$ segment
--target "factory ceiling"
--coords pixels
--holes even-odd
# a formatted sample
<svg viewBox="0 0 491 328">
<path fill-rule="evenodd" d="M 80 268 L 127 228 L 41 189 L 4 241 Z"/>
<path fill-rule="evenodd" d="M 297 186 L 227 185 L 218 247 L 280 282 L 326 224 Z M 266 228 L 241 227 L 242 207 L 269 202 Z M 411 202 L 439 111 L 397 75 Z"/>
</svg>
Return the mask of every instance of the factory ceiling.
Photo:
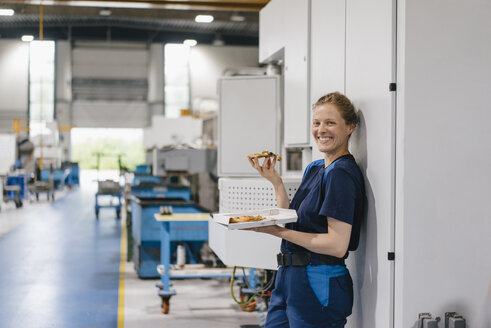
<svg viewBox="0 0 491 328">
<path fill-rule="evenodd" d="M 11 16 L 0 16 L 0 39 L 20 38 L 24 35 L 29 34 L 40 40 L 41 28 L 44 40 L 67 40 L 74 41 L 89 40 L 155 42 L 181 42 L 185 39 L 195 39 L 202 44 L 258 45 L 259 11 L 270 0 L 184 0 L 176 1 L 158 0 L 150 1 L 140 0 L 98 1 L 84 0 L 11 1 L 0 1 L 0 9 L 13 9 L 16 13 Z M 197 23 L 194 18 L 198 15 L 211 15 L 215 18 L 211 23 Z"/>
</svg>

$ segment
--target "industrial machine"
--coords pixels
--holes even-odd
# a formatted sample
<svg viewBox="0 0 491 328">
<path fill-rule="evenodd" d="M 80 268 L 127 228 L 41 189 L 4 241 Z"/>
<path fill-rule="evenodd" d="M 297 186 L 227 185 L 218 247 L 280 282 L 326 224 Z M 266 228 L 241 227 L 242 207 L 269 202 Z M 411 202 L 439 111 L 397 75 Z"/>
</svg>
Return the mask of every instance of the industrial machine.
<svg viewBox="0 0 491 328">
<path fill-rule="evenodd" d="M 160 149 L 155 148 L 147 152 L 146 160 L 152 164 L 156 175 L 166 176 L 170 180 L 177 180 L 179 184 L 189 186 L 191 191 L 191 199 L 195 202 L 213 211 L 217 210 L 218 199 L 217 178 L 216 174 L 217 170 L 217 150 L 209 148 L 198 149 L 188 148 L 164 148 Z"/>
</svg>

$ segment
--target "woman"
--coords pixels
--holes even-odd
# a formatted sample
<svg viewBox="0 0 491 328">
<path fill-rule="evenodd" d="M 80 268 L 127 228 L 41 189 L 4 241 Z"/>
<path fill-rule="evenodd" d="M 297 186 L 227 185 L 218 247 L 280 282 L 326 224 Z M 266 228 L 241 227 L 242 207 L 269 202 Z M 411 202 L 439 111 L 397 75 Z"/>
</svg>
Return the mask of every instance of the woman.
<svg viewBox="0 0 491 328">
<path fill-rule="evenodd" d="M 353 157 L 348 150 L 348 141 L 358 122 L 358 116 L 350 100 L 336 91 L 321 97 L 313 106 L 312 134 L 320 152 L 324 153 L 324 159 L 312 162 L 307 167 L 300 185 L 290 205 L 281 177 L 275 169 L 276 159 L 266 158 L 261 165 L 257 157 L 249 159 L 251 165 L 265 178 L 273 184 L 278 206 L 282 208 L 291 208 L 297 210 L 298 218 L 296 223 L 287 224 L 285 228 L 278 226 L 271 226 L 251 229 L 260 232 L 267 233 L 282 238 L 281 253 L 277 255 L 279 267 L 273 292 L 271 298 L 265 328 L 282 327 L 300 328 L 315 327 L 344 327 L 352 310 L 353 300 L 353 283 L 344 262 L 349 250 L 355 250 L 358 245 L 365 195 L 363 177 Z"/>
</svg>

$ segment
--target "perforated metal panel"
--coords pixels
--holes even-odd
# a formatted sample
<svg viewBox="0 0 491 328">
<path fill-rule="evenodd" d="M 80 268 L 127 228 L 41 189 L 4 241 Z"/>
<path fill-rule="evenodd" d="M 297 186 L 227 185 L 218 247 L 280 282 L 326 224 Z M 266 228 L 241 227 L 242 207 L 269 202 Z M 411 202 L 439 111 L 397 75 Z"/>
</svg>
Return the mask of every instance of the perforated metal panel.
<svg viewBox="0 0 491 328">
<path fill-rule="evenodd" d="M 246 178 L 248 179 L 230 178 L 221 178 L 219 181 L 219 211 L 223 213 L 267 208 L 276 207 L 276 201 L 274 189 L 271 183 L 264 179 Z M 284 179 L 284 184 L 290 201 L 294 196 L 301 181 L 300 179 Z"/>
</svg>

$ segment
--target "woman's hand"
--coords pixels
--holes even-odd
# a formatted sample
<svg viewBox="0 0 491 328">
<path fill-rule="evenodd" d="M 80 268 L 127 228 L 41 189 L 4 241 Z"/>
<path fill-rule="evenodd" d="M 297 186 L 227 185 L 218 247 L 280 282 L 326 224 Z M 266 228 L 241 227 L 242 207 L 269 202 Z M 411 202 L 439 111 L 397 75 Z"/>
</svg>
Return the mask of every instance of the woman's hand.
<svg viewBox="0 0 491 328">
<path fill-rule="evenodd" d="M 272 160 L 271 157 L 266 157 L 261 165 L 259 161 L 259 158 L 255 157 L 247 157 L 252 167 L 258 171 L 260 175 L 269 181 L 274 185 L 282 181 L 278 171 L 274 168 L 277 161 L 277 159 L 275 156 Z"/>
<path fill-rule="evenodd" d="M 289 208 L 290 202 L 283 183 L 281 177 L 275 167 L 276 162 L 277 160 L 275 156 L 272 160 L 271 157 L 266 157 L 261 165 L 259 162 L 259 158 L 255 157 L 247 157 L 252 167 L 258 171 L 262 177 L 263 177 L 273 184 L 275 192 L 277 204 L 277 207 L 284 208 Z"/>
<path fill-rule="evenodd" d="M 279 237 L 280 233 L 286 228 L 281 227 L 277 225 L 272 225 L 268 226 L 263 226 L 252 228 L 248 228 L 243 230 L 248 230 L 258 232 L 270 234 L 274 236 L 275 236 Z"/>
</svg>

